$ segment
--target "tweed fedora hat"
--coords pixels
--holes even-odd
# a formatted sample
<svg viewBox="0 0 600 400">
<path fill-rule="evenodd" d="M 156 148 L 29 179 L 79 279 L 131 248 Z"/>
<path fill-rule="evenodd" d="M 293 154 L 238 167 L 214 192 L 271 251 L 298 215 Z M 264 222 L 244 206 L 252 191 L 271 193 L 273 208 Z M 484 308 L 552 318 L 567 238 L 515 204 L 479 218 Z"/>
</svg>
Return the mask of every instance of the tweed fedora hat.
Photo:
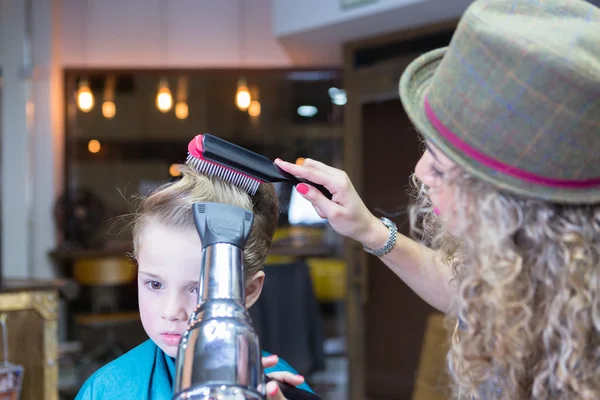
<svg viewBox="0 0 600 400">
<path fill-rule="evenodd" d="M 400 97 L 407 114 L 421 134 L 452 160 L 475 176 L 491 183 L 501 190 L 557 203 L 582 204 L 600 203 L 600 9 L 582 0 L 477 0 L 468 7 L 460 21 L 449 46 L 426 53 L 411 63 L 400 79 Z"/>
</svg>

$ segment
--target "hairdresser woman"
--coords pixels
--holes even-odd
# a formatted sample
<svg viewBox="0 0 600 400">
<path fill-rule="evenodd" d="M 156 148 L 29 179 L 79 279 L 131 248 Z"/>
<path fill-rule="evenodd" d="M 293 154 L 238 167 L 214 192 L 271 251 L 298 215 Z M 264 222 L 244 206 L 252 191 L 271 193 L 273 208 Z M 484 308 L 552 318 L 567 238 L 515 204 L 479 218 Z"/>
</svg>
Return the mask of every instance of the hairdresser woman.
<svg viewBox="0 0 600 400">
<path fill-rule="evenodd" d="M 365 250 L 377 256 L 428 303 L 458 320 L 447 363 L 458 396 L 467 399 L 600 399 L 600 10 L 583 0 L 477 0 L 466 10 L 448 48 L 432 51 L 416 59 L 407 69 L 400 80 L 400 96 L 406 112 L 425 140 L 427 148 L 415 168 L 416 183 L 421 193 L 412 214 L 425 221 L 420 233 L 433 245 L 431 250 L 399 234 L 391 221 L 375 218 L 364 205 L 344 172 L 307 158 L 302 167 L 278 160 L 277 164 L 290 173 L 326 186 L 334 195 L 331 202 L 309 185 L 299 184 L 297 188 L 338 233 L 363 243 Z"/>
</svg>

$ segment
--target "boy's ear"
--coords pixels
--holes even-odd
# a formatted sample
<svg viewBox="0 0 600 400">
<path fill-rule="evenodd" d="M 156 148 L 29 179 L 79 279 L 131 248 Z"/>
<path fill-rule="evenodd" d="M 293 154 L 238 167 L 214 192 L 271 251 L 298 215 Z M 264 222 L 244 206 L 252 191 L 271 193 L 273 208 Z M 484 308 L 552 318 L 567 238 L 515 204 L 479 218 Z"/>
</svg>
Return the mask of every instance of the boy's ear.
<svg viewBox="0 0 600 400">
<path fill-rule="evenodd" d="M 250 308 L 258 299 L 261 293 L 263 287 L 265 276 L 264 271 L 259 271 L 249 278 L 247 281 L 245 289 L 246 295 L 246 308 Z"/>
</svg>

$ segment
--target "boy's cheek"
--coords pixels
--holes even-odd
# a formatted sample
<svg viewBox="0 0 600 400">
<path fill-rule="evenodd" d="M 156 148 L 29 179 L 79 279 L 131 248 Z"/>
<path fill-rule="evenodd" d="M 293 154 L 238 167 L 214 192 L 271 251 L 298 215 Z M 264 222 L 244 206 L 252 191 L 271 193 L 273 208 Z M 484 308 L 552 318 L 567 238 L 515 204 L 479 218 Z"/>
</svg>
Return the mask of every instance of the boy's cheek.
<svg viewBox="0 0 600 400">
<path fill-rule="evenodd" d="M 146 319 L 159 317 L 161 310 L 159 301 L 151 296 L 146 296 L 148 295 L 141 294 L 138 299 L 139 312 L 141 317 Z"/>
<path fill-rule="evenodd" d="M 186 304 L 186 309 L 188 317 L 190 315 L 191 315 L 196 308 L 197 306 L 197 296 L 193 296 L 193 299 L 187 299 Z"/>
</svg>

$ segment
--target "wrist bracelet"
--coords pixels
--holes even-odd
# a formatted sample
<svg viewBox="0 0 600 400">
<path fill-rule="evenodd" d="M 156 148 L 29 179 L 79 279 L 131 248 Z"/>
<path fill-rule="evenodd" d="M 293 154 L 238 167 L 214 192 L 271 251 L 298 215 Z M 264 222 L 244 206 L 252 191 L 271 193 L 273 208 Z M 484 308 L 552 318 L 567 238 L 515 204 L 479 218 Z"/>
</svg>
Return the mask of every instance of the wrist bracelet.
<svg viewBox="0 0 600 400">
<path fill-rule="evenodd" d="M 375 250 L 363 245 L 363 249 L 367 252 L 376 256 L 380 257 L 390 252 L 393 248 L 396 242 L 397 234 L 397 227 L 390 219 L 383 217 L 379 220 L 389 229 L 389 234 L 387 242 L 380 248 Z"/>
</svg>

